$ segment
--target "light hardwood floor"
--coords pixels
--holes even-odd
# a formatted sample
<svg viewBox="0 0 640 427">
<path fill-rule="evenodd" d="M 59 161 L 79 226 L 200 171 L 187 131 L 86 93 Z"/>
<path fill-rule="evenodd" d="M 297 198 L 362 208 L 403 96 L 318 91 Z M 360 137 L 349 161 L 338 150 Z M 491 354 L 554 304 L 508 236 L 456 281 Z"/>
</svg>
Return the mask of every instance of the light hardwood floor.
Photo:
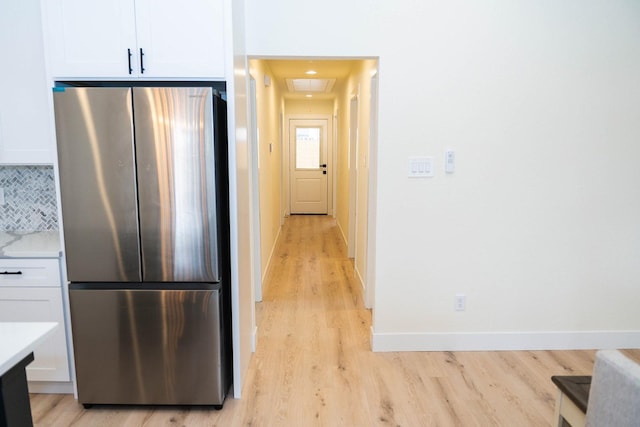
<svg viewBox="0 0 640 427">
<path fill-rule="evenodd" d="M 248 373 L 243 400 L 228 399 L 221 411 L 204 409 L 96 407 L 86 411 L 69 395 L 31 395 L 35 426 L 399 426 L 550 426 L 553 418 L 556 390 L 550 380 L 550 375 L 590 375 L 595 351 L 442 352 L 371 353 L 369 341 L 371 315 L 364 307 L 351 260 L 347 259 L 344 245 L 334 220 L 321 216 L 294 216 L 286 220 L 265 286 L 263 302 L 256 305 L 260 339 Z M 625 352 L 640 361 L 640 350 Z"/>
</svg>

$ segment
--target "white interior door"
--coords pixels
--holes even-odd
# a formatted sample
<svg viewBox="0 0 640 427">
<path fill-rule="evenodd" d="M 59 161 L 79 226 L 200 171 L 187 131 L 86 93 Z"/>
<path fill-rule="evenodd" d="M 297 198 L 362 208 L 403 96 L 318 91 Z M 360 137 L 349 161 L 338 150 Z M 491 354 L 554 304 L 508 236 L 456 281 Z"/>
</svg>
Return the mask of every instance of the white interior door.
<svg viewBox="0 0 640 427">
<path fill-rule="evenodd" d="M 290 202 L 290 213 L 295 214 L 328 214 L 328 177 L 329 163 L 327 133 L 327 120 L 290 120 L 290 189 L 291 193 Z"/>
</svg>

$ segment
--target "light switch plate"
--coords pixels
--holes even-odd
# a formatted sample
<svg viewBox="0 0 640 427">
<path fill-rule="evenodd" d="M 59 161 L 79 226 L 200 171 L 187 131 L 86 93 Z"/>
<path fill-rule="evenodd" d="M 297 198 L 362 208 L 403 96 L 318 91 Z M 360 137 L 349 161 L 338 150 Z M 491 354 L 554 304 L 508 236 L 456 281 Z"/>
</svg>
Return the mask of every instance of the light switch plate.
<svg viewBox="0 0 640 427">
<path fill-rule="evenodd" d="M 0 186 L 0 205 L 5 205 L 6 202 L 5 201 L 4 188 L 1 188 Z"/>
<path fill-rule="evenodd" d="M 408 176 L 412 178 L 429 177 L 434 177 L 433 162 L 433 157 L 409 157 L 408 162 Z"/>
</svg>

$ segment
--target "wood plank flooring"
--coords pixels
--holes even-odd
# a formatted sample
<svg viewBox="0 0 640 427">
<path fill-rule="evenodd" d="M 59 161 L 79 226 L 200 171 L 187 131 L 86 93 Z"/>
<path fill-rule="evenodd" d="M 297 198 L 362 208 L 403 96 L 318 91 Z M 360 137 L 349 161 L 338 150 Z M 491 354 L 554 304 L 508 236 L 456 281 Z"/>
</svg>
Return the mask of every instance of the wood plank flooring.
<svg viewBox="0 0 640 427">
<path fill-rule="evenodd" d="M 353 262 L 347 259 L 344 245 L 334 220 L 324 216 L 293 216 L 287 219 L 265 285 L 263 301 L 257 305 L 258 345 L 248 373 L 243 400 L 228 399 L 221 411 L 197 408 L 147 408 L 95 407 L 87 411 L 69 395 L 32 395 L 32 409 L 35 426 L 349 426 L 550 426 L 553 418 L 556 390 L 550 379 L 550 375 L 591 375 L 595 351 L 444 352 L 371 353 L 369 342 L 371 315 L 364 307 L 359 286 L 354 278 Z M 625 352 L 640 362 L 640 349 Z"/>
</svg>

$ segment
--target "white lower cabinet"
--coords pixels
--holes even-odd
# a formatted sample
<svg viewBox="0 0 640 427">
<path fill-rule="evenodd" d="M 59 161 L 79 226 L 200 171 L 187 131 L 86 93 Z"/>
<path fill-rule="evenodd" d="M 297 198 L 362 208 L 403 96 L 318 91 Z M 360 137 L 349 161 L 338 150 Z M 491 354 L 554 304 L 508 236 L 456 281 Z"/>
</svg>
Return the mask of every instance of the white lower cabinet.
<svg viewBox="0 0 640 427">
<path fill-rule="evenodd" d="M 27 368 L 27 380 L 32 381 L 42 381 L 65 382 L 70 381 L 68 356 L 62 293 L 62 289 L 60 285 L 58 259 L 0 259 L 0 322 L 33 322 L 54 321 L 59 325 L 52 335 L 38 347 L 34 353 L 35 359 Z"/>
</svg>

